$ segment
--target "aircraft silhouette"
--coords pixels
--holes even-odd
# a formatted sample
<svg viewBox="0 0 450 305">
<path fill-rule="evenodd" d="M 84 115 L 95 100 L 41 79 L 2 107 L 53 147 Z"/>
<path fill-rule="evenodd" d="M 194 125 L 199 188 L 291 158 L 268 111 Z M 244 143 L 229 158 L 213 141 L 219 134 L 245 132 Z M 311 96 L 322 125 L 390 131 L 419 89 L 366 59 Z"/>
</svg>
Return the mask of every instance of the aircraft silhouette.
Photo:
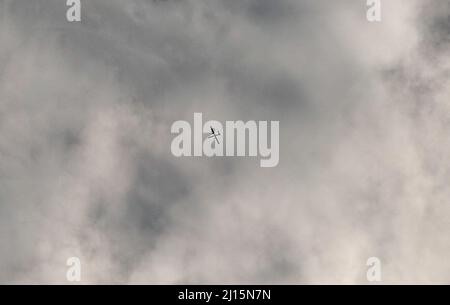
<svg viewBox="0 0 450 305">
<path fill-rule="evenodd" d="M 211 131 L 211 135 L 208 136 L 208 138 L 215 138 L 215 142 L 216 140 L 219 145 L 220 143 L 218 139 L 217 136 L 221 135 L 220 132 L 217 132 L 216 134 L 216 130 L 214 128 L 210 127 Z"/>
</svg>

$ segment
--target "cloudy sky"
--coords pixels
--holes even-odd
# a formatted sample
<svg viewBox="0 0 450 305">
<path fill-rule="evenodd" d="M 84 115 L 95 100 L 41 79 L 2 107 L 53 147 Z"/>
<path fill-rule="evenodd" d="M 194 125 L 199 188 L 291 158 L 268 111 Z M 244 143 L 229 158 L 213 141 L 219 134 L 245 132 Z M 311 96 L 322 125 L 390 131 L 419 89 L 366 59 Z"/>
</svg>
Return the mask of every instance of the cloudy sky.
<svg viewBox="0 0 450 305">
<path fill-rule="evenodd" d="M 66 283 L 67 258 L 80 257 L 82 268 L 82 283 L 235 284 L 341 284 L 366 283 L 366 260 L 377 256 L 382 264 L 382 283 L 450 283 L 450 57 L 450 2 L 446 0 L 382 0 L 382 23 L 368 23 L 366 0 L 82 0 L 81 23 L 66 21 L 66 0 L 0 0 L 0 283 Z M 201 112 L 207 120 L 280 120 L 280 164 L 273 168 L 261 168 L 256 158 L 175 158 L 170 151 L 172 123 L 177 120 L 193 121 L 193 112 Z"/>
</svg>

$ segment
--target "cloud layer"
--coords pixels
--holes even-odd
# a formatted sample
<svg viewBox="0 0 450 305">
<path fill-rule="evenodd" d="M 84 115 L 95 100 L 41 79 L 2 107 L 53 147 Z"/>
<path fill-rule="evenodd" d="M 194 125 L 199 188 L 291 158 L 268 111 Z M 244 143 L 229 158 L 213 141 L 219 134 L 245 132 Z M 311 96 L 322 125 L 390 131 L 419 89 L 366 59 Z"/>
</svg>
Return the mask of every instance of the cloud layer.
<svg viewBox="0 0 450 305">
<path fill-rule="evenodd" d="M 444 0 L 383 0 L 383 22 L 367 23 L 365 1 L 291 0 L 158 0 L 82 0 L 82 23 L 67 23 L 65 0 L 0 0 L 0 250 L 0 283 L 66 283 L 66 259 L 73 256 L 81 257 L 83 283 L 366 283 L 366 260 L 373 256 L 381 258 L 384 283 L 450 283 L 448 255 L 450 251 L 449 163 L 450 71 L 450 4 Z M 175 158 L 170 152 L 170 125 L 176 120 L 193 120 L 193 112 L 202 112 L 206 120 L 280 120 L 280 165 L 274 169 L 260 168 L 256 158 Z"/>
</svg>

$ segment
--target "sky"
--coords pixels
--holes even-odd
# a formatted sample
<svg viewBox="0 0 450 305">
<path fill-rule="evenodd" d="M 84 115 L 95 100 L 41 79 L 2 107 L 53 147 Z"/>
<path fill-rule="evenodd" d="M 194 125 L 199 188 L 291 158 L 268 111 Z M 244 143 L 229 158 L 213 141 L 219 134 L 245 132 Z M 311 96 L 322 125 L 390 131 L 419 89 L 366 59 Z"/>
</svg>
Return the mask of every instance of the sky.
<svg viewBox="0 0 450 305">
<path fill-rule="evenodd" d="M 446 0 L 382 0 L 382 22 L 367 22 L 365 0 L 82 0 L 81 22 L 67 22 L 65 0 L 0 0 L 0 284 L 66 284 L 67 258 L 79 257 L 83 284 L 366 284 L 367 258 L 378 257 L 381 263 L 383 284 L 450 284 L 450 161 L 450 83 L 450 2 Z M 194 112 L 202 112 L 205 120 L 280 121 L 280 161 L 276 168 L 260 168 L 258 158 L 233 157 L 213 158 L 176 158 L 171 152 L 171 124 L 178 120 L 193 121 Z"/>
</svg>

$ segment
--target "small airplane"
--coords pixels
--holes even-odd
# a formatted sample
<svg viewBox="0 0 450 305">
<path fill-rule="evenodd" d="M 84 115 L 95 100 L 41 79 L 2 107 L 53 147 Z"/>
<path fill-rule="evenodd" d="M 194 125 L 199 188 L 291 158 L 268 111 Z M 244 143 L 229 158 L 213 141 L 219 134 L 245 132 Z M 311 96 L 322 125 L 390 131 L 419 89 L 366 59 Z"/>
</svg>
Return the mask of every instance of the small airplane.
<svg viewBox="0 0 450 305">
<path fill-rule="evenodd" d="M 220 143 L 218 139 L 217 136 L 221 135 L 219 131 L 218 130 L 216 134 L 216 130 L 214 128 L 210 127 L 211 131 L 211 135 L 208 136 L 208 138 L 215 138 L 215 140 L 216 140 L 219 145 Z"/>
</svg>

